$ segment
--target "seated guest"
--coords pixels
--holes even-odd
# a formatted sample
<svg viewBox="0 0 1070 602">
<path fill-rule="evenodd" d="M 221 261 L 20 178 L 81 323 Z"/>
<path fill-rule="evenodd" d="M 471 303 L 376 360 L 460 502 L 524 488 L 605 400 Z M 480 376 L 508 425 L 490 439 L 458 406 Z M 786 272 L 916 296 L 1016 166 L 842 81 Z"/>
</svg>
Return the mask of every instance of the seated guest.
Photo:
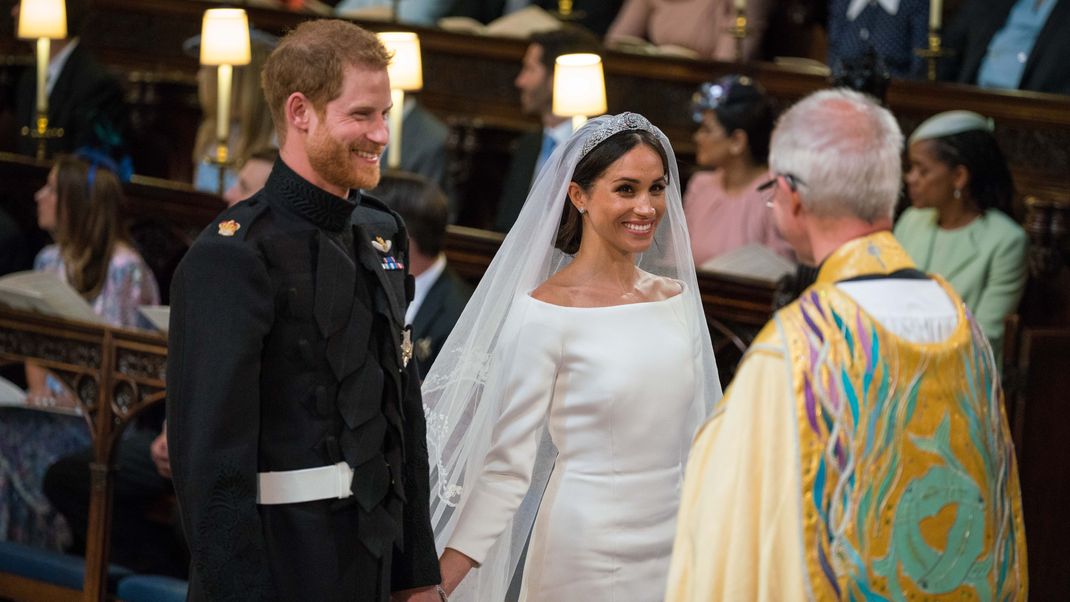
<svg viewBox="0 0 1070 602">
<path fill-rule="evenodd" d="M 160 424 L 154 428 L 141 424 L 132 424 L 125 430 L 117 451 L 110 543 L 110 561 L 138 572 L 169 575 L 180 578 L 186 578 L 188 561 L 177 525 L 149 516 L 154 508 L 159 506 L 173 493 L 166 433 Z M 65 519 L 71 531 L 72 541 L 66 552 L 84 556 L 86 544 L 91 480 L 89 466 L 94 457 L 92 447 L 87 448 L 63 457 L 49 467 L 44 477 L 43 488 L 49 501 Z"/>
<path fill-rule="evenodd" d="M 973 313 L 997 354 L 1001 351 L 1005 318 L 1016 310 L 1027 279 L 1026 253 L 1028 240 L 1023 229 L 1010 215 L 1014 186 L 1008 166 L 992 133 L 992 122 L 976 113 L 964 111 L 951 111 L 934 116 L 920 125 L 909 139 L 909 168 L 905 180 L 912 207 L 906 210 L 895 225 L 895 236 L 922 270 L 938 274 L 947 279 Z"/>
<path fill-rule="evenodd" d="M 261 189 L 265 184 L 279 153 L 277 148 L 270 146 L 253 150 L 238 172 L 236 182 L 224 192 L 223 198 L 228 208 L 250 197 Z"/>
<path fill-rule="evenodd" d="M 64 156 L 56 160 L 45 185 L 35 195 L 38 213 L 38 225 L 52 236 L 56 242 L 39 251 L 33 269 L 53 273 L 83 296 L 97 313 L 110 325 L 131 328 L 146 324 L 138 312 L 138 306 L 159 303 L 159 292 L 154 276 L 130 240 L 120 220 L 119 211 L 123 196 L 122 187 L 112 165 L 89 163 L 77 157 Z"/>
<path fill-rule="evenodd" d="M 68 38 L 51 41 L 46 87 L 48 98 L 48 128 L 63 128 L 63 136 L 46 140 L 47 155 L 51 157 L 58 153 L 68 153 L 86 146 L 98 147 L 120 145 L 126 122 L 122 90 L 117 79 L 97 63 L 81 42 L 80 34 L 90 14 L 89 0 L 66 0 Z M 33 129 L 36 122 L 36 80 L 34 68 L 25 69 L 17 86 L 15 115 L 17 128 L 27 127 Z M 19 136 L 17 148 L 20 154 L 32 156 L 36 154 L 37 140 L 28 136 Z"/>
<path fill-rule="evenodd" d="M 369 192 L 403 217 L 408 232 L 410 272 L 415 277 L 415 295 L 406 312 L 406 324 L 412 324 L 413 348 L 421 380 L 425 377 L 472 293 L 472 287 L 448 267 L 444 249 L 447 221 L 447 204 L 445 195 L 437 186 L 417 174 L 395 171 L 385 173 L 377 187 Z"/>
<path fill-rule="evenodd" d="M 697 53 L 699 58 L 734 62 L 736 58 L 736 38 L 728 31 L 735 21 L 736 11 L 734 0 L 627 0 L 606 34 L 606 44 L 611 47 L 629 37 L 643 38 L 658 46 L 668 45 L 681 46 Z M 755 59 L 761 46 L 767 16 L 772 4 L 765 0 L 748 0 L 746 7 L 749 32 L 744 44 L 744 59 Z"/>
<path fill-rule="evenodd" d="M 925 62 L 914 51 L 928 46 L 929 0 L 832 0 L 829 5 L 828 24 L 828 65 L 834 70 L 847 61 L 855 61 L 871 50 L 881 59 L 894 77 L 920 77 L 924 76 Z"/>
<path fill-rule="evenodd" d="M 118 218 L 123 189 L 115 173 L 108 167 L 65 156 L 58 159 L 48 176 L 47 183 L 36 194 L 39 226 L 53 236 L 55 243 L 40 250 L 33 269 L 54 274 L 83 296 L 98 315 L 111 326 L 132 327 L 142 324 L 137 306 L 160 303 L 156 279 L 127 238 Z M 42 480 L 47 467 L 59 457 L 86 447 L 91 440 L 84 418 L 21 408 L 0 409 L 0 524 L 6 527 L 0 538 L 60 550 L 67 541 L 66 527 L 42 494 Z M 26 364 L 30 404 L 51 405 L 74 404 L 73 398 L 59 378 L 32 364 Z"/>
<path fill-rule="evenodd" d="M 520 93 L 521 108 L 526 115 L 539 117 L 543 129 L 521 136 L 517 141 L 505 179 L 494 225 L 496 231 L 507 232 L 516 220 L 527 197 L 532 181 L 557 145 L 562 143 L 573 133 L 570 118 L 554 115 L 552 111 L 552 89 L 556 60 L 561 55 L 575 53 L 597 53 L 601 50 L 598 40 L 584 30 L 574 27 L 564 27 L 558 30 L 536 33 L 531 36 L 529 45 L 523 58 L 522 67 L 514 82 Z"/>
<path fill-rule="evenodd" d="M 697 165 L 715 169 L 696 173 L 688 182 L 684 198 L 684 209 L 696 266 L 731 250 L 754 243 L 763 244 L 787 258 L 794 258 L 791 249 L 776 231 L 772 215 L 756 187 L 768 177 L 767 154 L 774 117 L 770 101 L 761 85 L 746 76 L 728 75 L 714 82 L 703 84 L 695 94 L 691 107 L 694 121 L 700 125 L 694 137 Z"/>
<path fill-rule="evenodd" d="M 966 3 L 946 29 L 943 44 L 956 52 L 941 63 L 942 78 L 992 88 L 1017 89 L 1070 95 L 1070 71 L 1065 63 L 1070 54 L 1070 36 L 1065 35 L 1070 28 L 1070 0 L 994 0 L 977 7 L 980 2 Z"/>
</svg>

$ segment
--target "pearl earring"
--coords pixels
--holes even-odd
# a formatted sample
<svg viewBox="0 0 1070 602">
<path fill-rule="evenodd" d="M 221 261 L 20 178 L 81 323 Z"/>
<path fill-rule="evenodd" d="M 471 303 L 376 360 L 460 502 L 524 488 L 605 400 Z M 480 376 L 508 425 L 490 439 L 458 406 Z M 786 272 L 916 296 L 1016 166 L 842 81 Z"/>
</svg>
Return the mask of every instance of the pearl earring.
<svg viewBox="0 0 1070 602">
<path fill-rule="evenodd" d="M 957 188 L 955 188 L 953 192 L 953 196 L 956 200 L 961 199 L 961 189 Z"/>
</svg>

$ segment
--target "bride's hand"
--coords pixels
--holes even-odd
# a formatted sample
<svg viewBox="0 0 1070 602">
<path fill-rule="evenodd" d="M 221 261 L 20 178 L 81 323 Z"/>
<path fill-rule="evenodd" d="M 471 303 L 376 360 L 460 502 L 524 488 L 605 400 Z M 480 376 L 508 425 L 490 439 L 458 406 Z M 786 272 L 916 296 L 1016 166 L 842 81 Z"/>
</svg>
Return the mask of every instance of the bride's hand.
<svg viewBox="0 0 1070 602">
<path fill-rule="evenodd" d="M 460 552 L 452 548 L 446 548 L 439 560 L 443 589 L 450 595 L 473 567 L 474 568 L 477 564 L 474 560 Z"/>
</svg>

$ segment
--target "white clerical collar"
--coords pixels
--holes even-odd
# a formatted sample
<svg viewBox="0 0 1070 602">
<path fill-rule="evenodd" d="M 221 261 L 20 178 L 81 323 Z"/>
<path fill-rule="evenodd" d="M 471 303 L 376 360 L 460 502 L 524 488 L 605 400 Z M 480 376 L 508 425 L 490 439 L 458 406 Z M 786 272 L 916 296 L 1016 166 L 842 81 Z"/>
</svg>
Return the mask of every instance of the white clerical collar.
<svg viewBox="0 0 1070 602">
<path fill-rule="evenodd" d="M 70 39 L 67 45 L 50 60 L 47 70 L 46 89 L 46 93 L 50 95 L 58 78 L 71 54 L 79 42 L 78 36 Z"/>
<path fill-rule="evenodd" d="M 851 0 L 848 6 L 846 15 L 849 21 L 855 20 L 862 11 L 869 5 L 875 3 L 881 5 L 889 15 L 897 15 L 900 2 L 899 0 Z"/>
<path fill-rule="evenodd" d="M 412 300 L 406 313 L 406 324 L 412 324 L 419 309 L 430 290 L 444 271 L 447 263 L 445 253 L 440 253 L 433 263 L 424 271 L 421 274 L 414 276 L 414 295 Z"/>
</svg>

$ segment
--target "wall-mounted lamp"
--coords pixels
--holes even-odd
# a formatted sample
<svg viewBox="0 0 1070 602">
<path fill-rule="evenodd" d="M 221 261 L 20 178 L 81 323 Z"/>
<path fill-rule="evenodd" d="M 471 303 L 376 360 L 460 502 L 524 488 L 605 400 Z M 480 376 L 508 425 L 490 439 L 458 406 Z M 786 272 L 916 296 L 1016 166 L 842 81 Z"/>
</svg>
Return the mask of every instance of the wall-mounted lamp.
<svg viewBox="0 0 1070 602">
<path fill-rule="evenodd" d="M 48 107 L 47 74 L 50 57 L 50 44 L 52 39 L 63 39 L 67 37 L 67 25 L 65 0 L 22 0 L 19 11 L 17 37 L 21 39 L 36 39 L 36 122 L 34 128 L 23 128 L 22 133 L 37 139 L 37 157 L 40 161 L 46 158 L 46 139 L 59 137 L 63 135 L 62 129 L 48 129 Z"/>
<path fill-rule="evenodd" d="M 388 147 L 388 167 L 395 169 L 400 167 L 402 141 L 402 124 L 404 112 L 404 95 L 406 91 L 418 91 L 423 87 L 421 50 L 418 35 L 412 32 L 384 32 L 378 34 L 381 41 L 393 57 L 388 67 L 393 105 L 389 116 L 390 135 Z"/>
<path fill-rule="evenodd" d="M 571 117 L 573 122 L 573 131 L 577 130 L 590 116 L 604 114 L 607 109 L 606 94 L 602 62 L 600 55 L 588 53 L 562 55 L 556 58 L 553 85 L 552 114 L 562 117 Z"/>
<path fill-rule="evenodd" d="M 224 8 L 206 9 L 202 23 L 200 54 L 200 64 L 206 66 L 217 66 L 218 70 L 216 135 L 217 139 L 216 153 L 210 161 L 219 168 L 219 194 L 224 193 L 225 169 L 233 163 L 229 156 L 228 145 L 230 131 L 231 91 L 234 65 L 248 65 L 251 59 L 248 17 L 244 9 Z"/>
</svg>

